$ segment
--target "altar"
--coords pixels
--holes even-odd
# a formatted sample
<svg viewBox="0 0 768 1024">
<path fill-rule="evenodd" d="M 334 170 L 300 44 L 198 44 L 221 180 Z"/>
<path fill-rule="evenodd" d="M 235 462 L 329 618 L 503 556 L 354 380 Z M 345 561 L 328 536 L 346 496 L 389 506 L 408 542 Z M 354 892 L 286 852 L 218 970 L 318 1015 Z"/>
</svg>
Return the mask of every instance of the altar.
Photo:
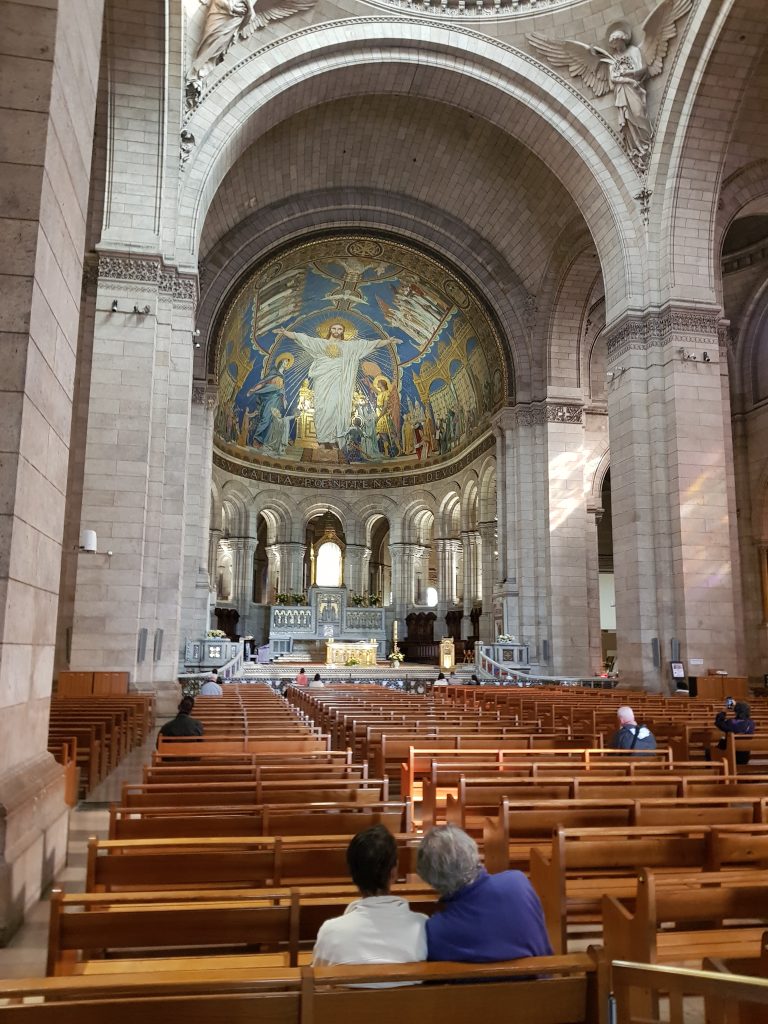
<svg viewBox="0 0 768 1024">
<path fill-rule="evenodd" d="M 378 644 L 376 640 L 351 642 L 345 641 L 337 641 L 328 638 L 326 649 L 326 664 L 330 665 L 343 666 L 354 664 L 362 666 L 375 666 L 377 662 L 377 656 Z"/>
<path fill-rule="evenodd" d="M 326 650 L 327 664 L 345 665 L 351 657 L 363 665 L 376 665 L 377 656 L 383 660 L 386 654 L 385 609 L 350 603 L 347 587 L 323 587 L 313 586 L 308 591 L 305 605 L 273 605 L 270 610 L 269 631 L 270 658 L 291 655 L 295 645 L 306 650 L 314 647 L 320 661 L 322 645 L 330 641 L 335 649 L 333 661 Z"/>
</svg>

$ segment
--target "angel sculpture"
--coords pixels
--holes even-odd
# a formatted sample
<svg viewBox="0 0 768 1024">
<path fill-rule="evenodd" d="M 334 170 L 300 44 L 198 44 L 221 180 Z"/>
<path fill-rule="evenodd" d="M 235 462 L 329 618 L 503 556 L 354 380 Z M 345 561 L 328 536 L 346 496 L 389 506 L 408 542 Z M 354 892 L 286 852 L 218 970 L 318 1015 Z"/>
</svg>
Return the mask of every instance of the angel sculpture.
<svg viewBox="0 0 768 1024">
<path fill-rule="evenodd" d="M 670 41 L 676 34 L 676 22 L 690 11 L 693 0 L 662 0 L 646 18 L 639 30 L 637 43 L 632 42 L 632 27 L 625 21 L 614 22 L 607 30 L 607 49 L 571 39 L 556 41 L 537 33 L 527 34 L 528 42 L 555 67 L 568 67 L 571 76 L 582 78 L 598 98 L 613 89 L 620 132 L 625 149 L 636 168 L 642 172 L 646 171 L 653 133 L 653 128 L 648 113 L 645 81 L 661 72 Z"/>
<path fill-rule="evenodd" d="M 188 83 L 204 78 L 222 61 L 229 50 L 239 39 L 246 40 L 257 30 L 263 28 L 271 21 L 280 20 L 300 11 L 311 8 L 317 0 L 280 0 L 262 3 L 258 0 L 201 0 L 208 8 L 202 38 L 187 76 Z"/>
</svg>

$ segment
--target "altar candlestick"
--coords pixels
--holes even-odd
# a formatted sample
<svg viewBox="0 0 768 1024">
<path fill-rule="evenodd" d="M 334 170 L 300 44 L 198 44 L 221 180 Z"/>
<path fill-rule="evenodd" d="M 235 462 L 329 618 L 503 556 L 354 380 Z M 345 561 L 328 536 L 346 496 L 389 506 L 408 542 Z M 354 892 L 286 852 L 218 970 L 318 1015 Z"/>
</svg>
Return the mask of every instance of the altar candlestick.
<svg viewBox="0 0 768 1024">
<path fill-rule="evenodd" d="M 393 625 L 393 643 L 397 643 L 398 636 L 397 625 L 397 620 L 394 620 Z"/>
</svg>

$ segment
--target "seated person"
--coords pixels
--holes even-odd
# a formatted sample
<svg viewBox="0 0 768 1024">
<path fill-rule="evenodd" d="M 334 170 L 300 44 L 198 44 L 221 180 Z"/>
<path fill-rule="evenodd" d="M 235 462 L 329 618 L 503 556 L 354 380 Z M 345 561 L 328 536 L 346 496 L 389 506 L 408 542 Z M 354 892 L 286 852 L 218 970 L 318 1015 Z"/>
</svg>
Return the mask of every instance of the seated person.
<svg viewBox="0 0 768 1024">
<path fill-rule="evenodd" d="M 214 670 L 200 689 L 200 696 L 223 696 L 223 690 L 218 678 L 218 672 Z"/>
<path fill-rule="evenodd" d="M 630 706 L 620 706 L 617 711 L 617 715 L 619 723 L 619 728 L 614 734 L 608 744 L 611 749 L 637 752 L 652 751 L 656 749 L 656 739 L 646 726 L 636 723 L 634 713 Z"/>
<path fill-rule="evenodd" d="M 739 735 L 754 735 L 756 726 L 750 716 L 751 712 L 749 704 L 744 701 L 733 702 L 732 698 L 727 698 L 726 705 L 729 710 L 732 706 L 734 713 L 734 718 L 730 719 L 726 718 L 726 711 L 722 710 L 716 715 L 714 725 L 724 733 L 718 744 L 718 749 L 725 750 L 727 745 L 727 733 L 732 732 Z M 750 750 L 736 750 L 736 764 L 748 764 L 750 757 Z"/>
<path fill-rule="evenodd" d="M 307 686 L 309 681 L 304 667 L 301 667 L 295 679 L 295 685 L 303 687 Z"/>
<path fill-rule="evenodd" d="M 322 681 L 319 673 L 315 673 L 315 674 L 312 680 L 309 684 L 308 688 L 323 688 L 324 684 Z"/>
<path fill-rule="evenodd" d="M 405 963 L 425 960 L 427 953 L 425 930 L 426 915 L 411 911 L 406 900 L 390 894 L 390 887 L 396 876 L 398 855 L 394 836 L 382 825 L 376 825 L 356 834 L 347 848 L 347 863 L 352 879 L 363 897 L 348 905 L 343 916 L 324 922 L 319 929 L 313 955 L 313 966 Z"/>
<path fill-rule="evenodd" d="M 418 875 L 441 895 L 442 909 L 426 920 L 428 959 L 432 961 L 490 962 L 553 954 L 540 902 L 531 884 L 521 871 L 511 870 L 491 875 L 482 867 L 476 842 L 456 825 L 434 827 L 424 838 L 418 850 L 416 867 Z"/>
<path fill-rule="evenodd" d="M 204 732 L 204 726 L 200 721 L 190 716 L 194 706 L 194 698 L 190 696 L 184 696 L 178 706 L 178 712 L 175 718 L 168 721 L 160 728 L 158 738 L 162 736 L 169 737 L 201 737 Z"/>
</svg>

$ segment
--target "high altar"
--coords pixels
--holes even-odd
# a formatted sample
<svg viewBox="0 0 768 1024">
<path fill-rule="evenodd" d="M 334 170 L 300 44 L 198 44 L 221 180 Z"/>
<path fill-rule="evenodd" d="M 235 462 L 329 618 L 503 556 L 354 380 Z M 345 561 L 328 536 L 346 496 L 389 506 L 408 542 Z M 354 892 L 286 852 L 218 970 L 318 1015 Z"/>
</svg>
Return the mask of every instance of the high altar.
<svg viewBox="0 0 768 1024">
<path fill-rule="evenodd" d="M 269 639 L 271 656 L 292 653 L 294 643 L 332 642 L 329 648 L 334 648 L 334 661 L 326 652 L 327 663 L 346 664 L 350 657 L 356 658 L 360 664 L 376 665 L 376 658 L 385 659 L 386 652 L 385 612 L 383 608 L 348 605 L 348 592 L 346 587 L 322 587 L 314 586 L 309 588 L 307 605 L 292 606 L 272 606 L 270 610 L 270 626 Z M 342 660 L 337 660 L 344 646 L 350 649 Z"/>
<path fill-rule="evenodd" d="M 343 666 L 348 665 L 352 662 L 362 666 L 375 666 L 377 661 L 377 653 L 378 645 L 377 640 L 350 642 L 327 639 L 326 664 L 331 665 Z"/>
</svg>

